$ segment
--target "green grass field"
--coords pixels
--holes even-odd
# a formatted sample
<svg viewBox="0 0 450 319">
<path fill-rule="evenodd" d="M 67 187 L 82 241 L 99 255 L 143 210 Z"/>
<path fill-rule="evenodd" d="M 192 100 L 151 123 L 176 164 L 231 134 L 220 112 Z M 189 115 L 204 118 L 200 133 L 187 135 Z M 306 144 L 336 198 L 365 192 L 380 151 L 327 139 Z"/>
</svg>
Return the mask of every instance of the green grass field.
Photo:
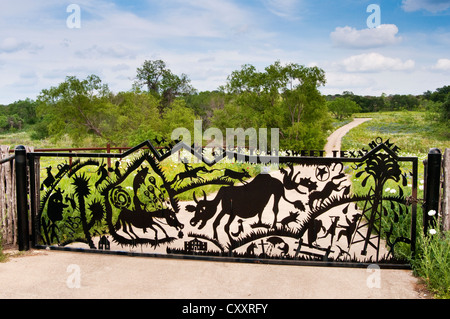
<svg viewBox="0 0 450 319">
<path fill-rule="evenodd" d="M 354 149 L 360 149 L 376 138 L 381 136 L 384 140 L 388 139 L 396 144 L 401 150 L 401 154 L 413 154 L 421 158 L 427 155 L 431 148 L 438 148 L 442 150 L 446 148 L 450 148 L 450 141 L 440 134 L 441 130 L 438 124 L 428 121 L 426 113 L 418 111 L 400 111 L 396 112 L 363 113 L 355 114 L 355 117 L 365 117 L 372 118 L 372 120 L 364 123 L 352 130 L 343 138 L 341 148 L 345 150 Z"/>
</svg>

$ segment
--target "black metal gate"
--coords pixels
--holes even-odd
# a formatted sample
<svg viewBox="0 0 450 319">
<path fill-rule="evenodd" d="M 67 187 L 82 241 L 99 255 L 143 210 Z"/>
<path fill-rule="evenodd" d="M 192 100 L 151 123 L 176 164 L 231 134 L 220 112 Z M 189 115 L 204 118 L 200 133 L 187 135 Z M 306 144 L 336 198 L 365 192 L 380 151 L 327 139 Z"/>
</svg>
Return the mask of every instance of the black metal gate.
<svg viewBox="0 0 450 319">
<path fill-rule="evenodd" d="M 399 157 L 399 148 L 392 143 L 378 138 L 365 149 L 357 151 L 334 151 L 332 157 L 323 157 L 323 151 L 312 151 L 271 155 L 246 154 L 224 150 L 214 153 L 209 157 L 182 143 L 159 151 L 147 141 L 121 154 L 63 153 L 28 152 L 30 175 L 36 177 L 30 181 L 32 232 L 33 247 L 148 256 L 267 263 L 360 266 L 376 263 L 381 267 L 410 267 L 402 252 L 414 253 L 415 243 L 418 161 L 416 157 Z M 182 150 L 197 160 L 175 162 Z M 68 163 L 69 157 L 75 159 Z"/>
</svg>

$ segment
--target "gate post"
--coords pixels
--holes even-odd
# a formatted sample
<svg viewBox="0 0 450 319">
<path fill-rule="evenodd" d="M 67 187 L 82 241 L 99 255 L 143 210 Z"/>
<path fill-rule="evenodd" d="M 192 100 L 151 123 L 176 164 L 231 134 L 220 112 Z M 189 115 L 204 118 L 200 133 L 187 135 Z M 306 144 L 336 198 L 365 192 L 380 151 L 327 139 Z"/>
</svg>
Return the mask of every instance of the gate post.
<svg viewBox="0 0 450 319">
<path fill-rule="evenodd" d="M 443 159 L 443 165 L 442 165 L 444 181 L 443 184 L 443 198 L 441 207 L 442 211 L 441 210 L 442 220 L 442 231 L 450 231 L 450 148 L 446 148 L 444 152 Z"/>
<path fill-rule="evenodd" d="M 20 145 L 15 148 L 15 166 L 16 188 L 17 214 L 18 226 L 17 224 L 18 234 L 18 239 L 19 251 L 26 251 L 30 249 L 29 238 L 29 225 L 27 203 L 27 174 L 26 151 L 25 147 L 22 145 Z"/>
<path fill-rule="evenodd" d="M 428 233 L 428 228 L 436 228 L 436 221 L 438 217 L 439 209 L 440 190 L 441 168 L 441 154 L 440 150 L 436 148 L 431 148 L 428 154 L 425 176 L 426 180 L 425 189 L 425 201 L 423 207 L 423 220 L 424 234 L 427 235 Z M 429 216 L 428 212 L 433 210 L 437 213 L 433 216 Z"/>
</svg>

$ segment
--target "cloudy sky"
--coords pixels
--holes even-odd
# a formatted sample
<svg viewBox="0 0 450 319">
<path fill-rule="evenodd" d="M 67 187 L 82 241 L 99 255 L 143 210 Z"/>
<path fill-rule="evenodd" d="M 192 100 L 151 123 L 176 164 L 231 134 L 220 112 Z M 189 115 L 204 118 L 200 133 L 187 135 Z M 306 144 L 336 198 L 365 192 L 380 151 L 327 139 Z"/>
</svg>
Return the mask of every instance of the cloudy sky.
<svg viewBox="0 0 450 319">
<path fill-rule="evenodd" d="M 363 95 L 397 94 L 418 94 L 450 84 L 450 0 L 392 0 L 388 1 L 274 0 L 252 0 L 248 1 L 226 0 L 114 0 L 0 0 L 0 104 L 7 104 L 19 99 L 35 99 L 41 90 L 59 84 L 70 74 L 82 79 L 91 74 L 96 74 L 115 92 L 130 90 L 138 67 L 146 60 L 162 59 L 175 74 L 187 73 L 197 91 L 212 90 L 226 83 L 227 76 L 245 64 L 251 64 L 261 70 L 278 60 L 284 63 L 293 62 L 308 66 L 316 65 L 325 70 L 328 84 L 320 90 L 326 95 L 348 91 Z"/>
</svg>

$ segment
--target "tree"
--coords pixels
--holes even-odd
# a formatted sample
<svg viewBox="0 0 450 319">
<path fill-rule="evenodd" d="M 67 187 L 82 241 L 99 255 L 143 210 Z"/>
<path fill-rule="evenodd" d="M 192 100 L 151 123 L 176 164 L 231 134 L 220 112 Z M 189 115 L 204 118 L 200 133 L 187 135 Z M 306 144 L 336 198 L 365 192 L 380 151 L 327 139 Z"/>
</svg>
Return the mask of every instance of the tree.
<svg viewBox="0 0 450 319">
<path fill-rule="evenodd" d="M 441 107 L 441 119 L 446 122 L 449 123 L 450 119 L 450 93 L 448 93 L 444 102 Z"/>
<path fill-rule="evenodd" d="M 271 128 L 275 127 L 280 128 L 280 133 L 282 138 L 281 145 L 287 148 L 297 149 L 301 148 L 318 147 L 326 142 L 326 132 L 329 127 L 330 122 L 324 99 L 317 88 L 326 83 L 324 71 L 317 67 L 307 67 L 294 63 L 283 65 L 277 60 L 275 63 L 265 68 L 264 72 L 258 72 L 255 67 L 249 64 L 243 65 L 241 70 L 232 71 L 223 90 L 233 97 L 223 110 L 214 113 L 213 123 L 224 123 L 227 117 L 239 122 L 237 127 L 247 128 L 252 127 L 257 128 L 264 127 Z"/>
<path fill-rule="evenodd" d="M 166 142 L 161 143 L 160 146 L 166 146 L 171 140 L 172 133 L 176 128 L 180 128 L 182 127 L 188 129 L 193 135 L 194 123 L 196 117 L 193 110 L 190 108 L 186 107 L 184 100 L 177 99 L 172 105 L 163 115 L 159 115 L 159 113 L 154 113 L 153 118 L 148 121 L 143 121 L 128 137 L 130 145 L 136 145 L 146 140 L 154 141 L 154 139 L 165 140 Z"/>
<path fill-rule="evenodd" d="M 12 103 L 7 107 L 9 115 L 17 115 L 24 124 L 34 124 L 36 121 L 36 109 L 37 103 L 30 99 L 28 98 L 24 100 L 19 100 Z"/>
<path fill-rule="evenodd" d="M 165 62 L 161 60 L 145 60 L 141 68 L 137 68 L 137 72 L 135 84 L 134 84 L 136 88 L 141 88 L 146 85 L 147 91 L 160 99 L 160 111 L 161 113 L 178 97 L 187 95 L 195 91 L 190 83 L 190 79 L 184 73 L 179 76 L 172 73 L 170 69 L 168 69 Z"/>
<path fill-rule="evenodd" d="M 127 92 L 119 92 L 118 94 L 111 96 L 110 100 L 112 104 L 117 106 L 117 116 L 114 121 L 115 129 L 112 133 L 112 139 L 121 145 L 127 146 L 136 145 L 146 140 L 150 140 L 157 136 L 153 132 L 157 131 L 160 120 L 160 115 L 158 110 L 159 100 L 151 94 L 133 91 Z"/>
<path fill-rule="evenodd" d="M 389 106 L 391 110 L 399 110 L 403 109 L 412 110 L 418 107 L 419 105 L 419 100 L 414 96 L 410 95 L 406 95 L 394 94 L 396 95 L 389 96 L 388 100 L 389 102 Z"/>
<path fill-rule="evenodd" d="M 183 99 L 176 99 L 171 102 L 171 107 L 166 109 L 164 113 L 159 113 L 160 98 L 153 94 L 136 90 L 114 94 L 110 92 L 107 85 L 103 84 L 99 76 L 89 75 L 84 81 L 72 76 L 57 86 L 42 90 L 39 96 L 37 112 L 41 120 L 35 127 L 33 138 L 43 138 L 50 136 L 56 139 L 66 134 L 72 139 L 74 145 L 87 145 L 91 140 L 91 144 L 109 143 L 115 146 L 128 146 L 158 137 L 170 140 L 170 134 L 167 130 L 180 126 L 193 125 L 195 117 L 193 110 L 187 107 Z"/>
<path fill-rule="evenodd" d="M 10 130 L 22 129 L 26 125 L 30 125 L 35 124 L 36 120 L 36 107 L 37 103 L 28 98 L 24 100 L 19 100 L 12 103 L 8 105 L 0 105 L 0 129 L 7 131 Z"/>
<path fill-rule="evenodd" d="M 166 65 L 164 61 L 160 60 L 152 61 L 147 61 L 147 60 L 143 63 L 142 67 L 137 69 L 137 77 L 136 75 L 137 81 L 135 83 L 138 87 L 142 87 L 143 85 L 147 86 L 147 91 L 158 95 L 161 93 L 160 89 L 160 85 L 162 80 L 166 75 L 169 71 L 166 69 Z"/>
<path fill-rule="evenodd" d="M 309 115 L 304 112 L 306 109 L 316 102 L 322 102 L 315 106 L 320 108 L 325 100 L 321 101 L 323 98 L 318 90 L 318 87 L 326 83 L 324 71 L 316 67 L 306 67 L 295 64 L 288 64 L 282 72 L 284 73 L 285 81 L 282 85 L 282 94 L 283 100 L 289 112 L 291 123 L 293 125 L 300 122 L 303 117 L 308 117 Z"/>
<path fill-rule="evenodd" d="M 450 85 L 446 86 L 444 86 L 440 88 L 437 88 L 436 91 L 432 92 L 428 90 L 428 91 L 423 94 L 424 98 L 435 102 L 445 102 L 446 99 L 448 94 L 450 94 Z"/>
<path fill-rule="evenodd" d="M 353 113 L 359 112 L 361 111 L 361 107 L 355 102 L 347 98 L 339 97 L 334 100 L 327 103 L 328 108 L 333 115 L 338 119 L 341 120 L 344 118 L 350 117 Z"/>
<path fill-rule="evenodd" d="M 427 118 L 436 120 L 439 124 L 438 126 L 442 132 L 442 135 L 447 138 L 450 136 L 450 86 L 445 86 L 437 89 L 433 92 L 428 91 L 423 94 L 424 100 L 423 102 L 426 107 L 427 113 Z"/>
<path fill-rule="evenodd" d="M 42 90 L 38 98 L 38 106 L 37 111 L 38 115 L 42 117 L 43 122 L 47 127 L 47 133 L 52 136 L 58 137 L 66 133 L 77 143 L 81 142 L 87 135 L 92 135 L 105 140 L 114 144 L 110 136 L 112 123 L 113 123 L 117 113 L 113 104 L 109 103 L 108 99 L 111 94 L 106 84 L 102 84 L 101 79 L 95 75 L 90 75 L 85 80 L 80 80 L 74 76 L 68 76 L 65 81 L 57 86 Z"/>
<path fill-rule="evenodd" d="M 210 126 L 210 121 L 214 111 L 218 109 L 223 109 L 225 105 L 226 100 L 224 92 L 214 91 L 204 91 L 202 92 L 196 92 L 185 97 L 186 106 L 192 109 L 196 115 L 201 117 L 205 126 Z"/>
<path fill-rule="evenodd" d="M 0 115 L 0 129 L 5 130 L 9 129 L 8 128 L 8 117 L 4 115 Z"/>
</svg>

